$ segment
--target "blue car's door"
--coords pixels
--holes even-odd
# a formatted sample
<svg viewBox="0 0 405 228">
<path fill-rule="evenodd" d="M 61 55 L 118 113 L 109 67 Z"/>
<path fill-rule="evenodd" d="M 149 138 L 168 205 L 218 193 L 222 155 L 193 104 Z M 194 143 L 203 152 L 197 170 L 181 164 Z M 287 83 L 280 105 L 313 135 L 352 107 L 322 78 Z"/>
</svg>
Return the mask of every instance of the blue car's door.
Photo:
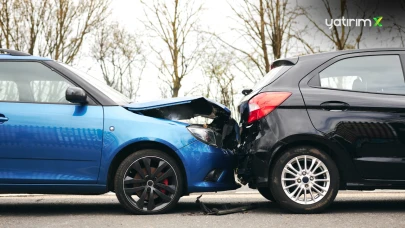
<svg viewBox="0 0 405 228">
<path fill-rule="evenodd" d="M 103 112 L 102 106 L 97 106 L 92 102 L 88 105 L 70 104 L 65 98 L 65 91 L 67 87 L 75 85 L 56 72 L 39 62 L 0 62 L 0 183 L 35 183 L 39 184 L 54 183 L 66 184 L 71 183 L 97 183 L 102 147 Z"/>
</svg>

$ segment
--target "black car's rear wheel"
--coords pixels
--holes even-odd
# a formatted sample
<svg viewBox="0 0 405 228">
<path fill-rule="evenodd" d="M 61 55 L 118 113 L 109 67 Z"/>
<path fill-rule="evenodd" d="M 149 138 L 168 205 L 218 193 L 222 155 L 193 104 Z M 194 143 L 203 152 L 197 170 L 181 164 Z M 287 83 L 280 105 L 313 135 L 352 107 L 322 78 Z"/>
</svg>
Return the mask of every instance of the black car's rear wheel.
<svg viewBox="0 0 405 228">
<path fill-rule="evenodd" d="M 286 151 L 278 160 L 275 164 L 271 174 L 272 183 L 270 183 L 271 191 L 279 204 L 283 207 L 295 213 L 316 213 L 320 212 L 330 205 L 336 197 L 339 187 L 339 175 L 338 170 L 334 162 L 329 155 L 313 147 L 298 147 Z"/>
<path fill-rule="evenodd" d="M 273 202 L 276 202 L 272 193 L 271 192 L 270 188 L 268 187 L 262 187 L 258 188 L 259 193 L 265 198 Z"/>
<path fill-rule="evenodd" d="M 129 156 L 122 162 L 117 171 L 115 178 L 115 189 L 116 195 L 120 203 L 127 209 L 133 213 L 138 214 L 152 214 L 168 212 L 178 201 L 182 193 L 183 185 L 183 181 L 180 169 L 175 160 L 163 152 L 156 150 L 141 150 Z"/>
</svg>

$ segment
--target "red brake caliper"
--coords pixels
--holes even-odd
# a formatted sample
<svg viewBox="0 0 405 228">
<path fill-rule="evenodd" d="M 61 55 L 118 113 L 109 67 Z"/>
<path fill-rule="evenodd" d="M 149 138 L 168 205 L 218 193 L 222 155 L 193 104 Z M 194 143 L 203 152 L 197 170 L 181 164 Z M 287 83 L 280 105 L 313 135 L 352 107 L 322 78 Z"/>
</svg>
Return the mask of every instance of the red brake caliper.
<svg viewBox="0 0 405 228">
<path fill-rule="evenodd" d="M 163 184 L 167 186 L 169 182 L 168 179 L 166 179 L 162 181 Z M 161 191 L 162 193 L 166 194 L 166 190 L 165 189 L 161 189 Z"/>
</svg>

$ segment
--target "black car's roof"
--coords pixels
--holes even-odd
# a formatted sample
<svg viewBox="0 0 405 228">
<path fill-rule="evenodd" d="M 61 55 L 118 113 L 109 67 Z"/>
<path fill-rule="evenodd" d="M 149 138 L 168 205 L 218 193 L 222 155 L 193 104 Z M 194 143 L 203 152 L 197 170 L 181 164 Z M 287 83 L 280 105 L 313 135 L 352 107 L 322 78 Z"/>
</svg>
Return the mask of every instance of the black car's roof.
<svg viewBox="0 0 405 228">
<path fill-rule="evenodd" d="M 320 53 L 310 54 L 298 56 L 293 56 L 285 58 L 281 58 L 276 60 L 271 64 L 273 65 L 277 65 L 279 64 L 284 65 L 285 63 L 289 63 L 294 65 L 298 63 L 298 60 L 306 62 L 306 61 L 310 61 L 311 62 L 313 66 L 317 66 L 326 60 L 328 60 L 340 55 L 356 53 L 373 52 L 399 51 L 405 51 L 405 48 L 369 48 L 367 49 L 357 49 L 343 50 L 326 52 Z"/>
<path fill-rule="evenodd" d="M 326 58 L 333 58 L 334 56 L 338 56 L 338 55 L 355 53 L 370 52 L 374 52 L 393 51 L 405 51 L 405 48 L 368 48 L 366 49 L 355 49 L 343 50 L 327 52 L 321 53 L 311 54 L 300 56 L 299 55 L 300 60 L 302 58 L 307 58 L 324 56 Z"/>
</svg>

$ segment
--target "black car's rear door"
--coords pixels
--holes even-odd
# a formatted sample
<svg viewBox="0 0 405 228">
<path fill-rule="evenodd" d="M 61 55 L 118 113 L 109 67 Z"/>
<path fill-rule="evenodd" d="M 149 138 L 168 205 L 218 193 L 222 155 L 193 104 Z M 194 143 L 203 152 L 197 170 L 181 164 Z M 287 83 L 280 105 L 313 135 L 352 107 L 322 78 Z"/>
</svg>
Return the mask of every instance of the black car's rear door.
<svg viewBox="0 0 405 228">
<path fill-rule="evenodd" d="M 315 128 L 324 133 L 327 137 L 340 143 L 352 157 L 357 168 L 364 179 L 405 180 L 405 104 L 404 53 L 396 51 L 390 52 L 385 52 L 369 52 L 344 55 L 333 58 L 318 68 L 300 82 L 300 88 L 311 120 Z"/>
</svg>

